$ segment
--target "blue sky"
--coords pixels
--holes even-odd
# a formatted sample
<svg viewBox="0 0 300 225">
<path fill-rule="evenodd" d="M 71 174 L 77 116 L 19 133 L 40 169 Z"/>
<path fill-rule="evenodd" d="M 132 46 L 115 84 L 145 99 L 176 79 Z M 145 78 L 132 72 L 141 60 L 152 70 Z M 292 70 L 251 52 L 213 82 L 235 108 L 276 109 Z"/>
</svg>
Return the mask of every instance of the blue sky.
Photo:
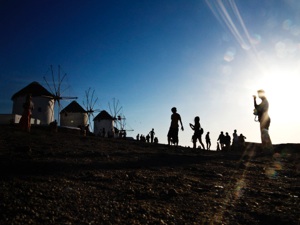
<svg viewBox="0 0 300 225">
<path fill-rule="evenodd" d="M 49 66 L 61 65 L 63 72 L 68 73 L 63 85 L 70 87 L 62 94 L 69 96 L 79 96 L 78 102 L 82 105 L 87 88 L 93 88 L 98 99 L 97 108 L 108 110 L 108 103 L 114 98 L 119 100 L 128 124 L 135 131 L 128 134 L 135 137 L 137 133 L 146 135 L 153 127 L 160 142 L 166 143 L 172 107 L 176 106 L 183 119 L 185 131 L 179 133 L 180 145 L 191 145 L 192 130 L 188 126 L 196 116 L 200 116 L 205 132 L 210 131 L 212 140 L 212 146 L 215 147 L 218 134 L 222 131 L 232 134 L 234 129 L 246 136 L 248 141 L 260 142 L 259 125 L 254 122 L 252 96 L 258 89 L 265 88 L 270 104 L 271 125 L 270 132 L 273 143 L 299 142 L 300 125 L 299 112 L 299 89 L 296 85 L 300 83 L 300 2 L 296 0 L 207 1 L 203 0 L 193 1 L 100 1 L 96 0 L 82 1 L 59 0 L 23 1 L 10 0 L 0 3 L 0 76 L 0 102 L 1 106 L 0 113 L 10 113 L 12 106 L 11 96 L 32 81 L 37 81 L 46 87 L 43 76 L 50 80 Z M 63 101 L 63 107 L 70 102 Z"/>
</svg>

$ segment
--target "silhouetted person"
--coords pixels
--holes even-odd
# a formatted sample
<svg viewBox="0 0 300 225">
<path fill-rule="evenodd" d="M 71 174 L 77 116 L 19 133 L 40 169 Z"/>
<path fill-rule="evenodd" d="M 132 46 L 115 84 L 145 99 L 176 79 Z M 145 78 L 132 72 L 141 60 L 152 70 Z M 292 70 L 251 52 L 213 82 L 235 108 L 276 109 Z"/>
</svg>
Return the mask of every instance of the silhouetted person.
<svg viewBox="0 0 300 225">
<path fill-rule="evenodd" d="M 182 123 L 181 117 L 177 112 L 176 106 L 175 108 L 174 106 L 171 110 L 173 114 L 171 116 L 171 123 L 170 128 L 168 134 L 168 145 L 170 145 L 171 140 L 176 145 L 178 145 L 179 141 L 178 136 L 179 126 L 178 122 L 180 122 L 181 126 L 181 128 L 182 132 L 184 129 Z"/>
<path fill-rule="evenodd" d="M 142 142 L 146 142 L 146 140 L 145 136 L 141 134 L 140 137 L 140 141 Z"/>
<path fill-rule="evenodd" d="M 158 138 L 156 136 L 154 139 L 154 143 L 157 144 L 158 144 Z"/>
<path fill-rule="evenodd" d="M 206 136 L 205 137 L 207 148 L 207 150 L 210 150 L 211 144 L 210 135 L 209 137 L 210 132 L 207 132 Z"/>
<path fill-rule="evenodd" d="M 219 142 L 217 142 L 217 147 L 216 151 L 220 151 L 221 150 L 220 147 Z"/>
<path fill-rule="evenodd" d="M 203 145 L 202 140 L 203 129 L 201 128 L 200 121 L 200 117 L 196 116 L 194 120 L 194 125 L 190 123 L 191 124 L 189 124 L 192 130 L 194 130 L 194 134 L 192 138 L 193 142 L 193 148 L 196 148 L 197 139 L 199 140 L 200 144 L 205 151 L 204 143 Z"/>
<path fill-rule="evenodd" d="M 226 134 L 226 135 L 224 139 L 225 139 L 225 149 L 228 151 L 230 148 L 231 141 L 231 137 L 229 135 L 227 131 Z"/>
<path fill-rule="evenodd" d="M 255 95 L 253 95 L 254 101 L 254 108 L 255 106 L 254 114 L 258 116 L 258 120 L 260 123 L 260 127 L 262 146 L 263 148 L 271 150 L 272 146 L 272 143 L 269 134 L 269 128 L 271 120 L 268 113 L 269 105 L 267 98 L 266 98 L 264 90 L 258 90 L 258 96 L 261 100 L 261 104 L 257 104 Z"/>
<path fill-rule="evenodd" d="M 223 132 L 224 131 L 222 131 L 219 136 L 218 139 L 218 140 L 220 144 L 220 150 L 223 150 L 224 149 L 225 141 L 225 136 Z"/>
<path fill-rule="evenodd" d="M 152 144 L 154 140 L 155 131 L 154 133 L 154 128 L 148 133 L 150 134 L 151 142 Z"/>
<path fill-rule="evenodd" d="M 232 149 L 235 150 L 237 148 L 238 142 L 238 136 L 237 131 L 235 128 L 233 135 Z"/>
<path fill-rule="evenodd" d="M 245 141 L 246 137 L 244 136 L 242 135 L 244 134 L 240 134 L 240 136 L 238 138 L 238 144 L 239 150 L 243 150 L 245 147 Z"/>
<path fill-rule="evenodd" d="M 32 112 L 34 108 L 34 105 L 32 101 L 32 97 L 31 94 L 28 94 L 26 97 L 25 103 L 23 104 L 23 108 L 24 110 L 21 118 L 19 122 L 20 128 L 28 132 L 30 132 L 31 128 L 31 120 Z"/>
<path fill-rule="evenodd" d="M 140 138 L 139 135 L 139 134 L 137 134 L 136 139 L 138 142 Z"/>
<path fill-rule="evenodd" d="M 148 144 L 150 141 L 150 136 L 149 133 L 146 137 L 146 140 Z"/>
</svg>

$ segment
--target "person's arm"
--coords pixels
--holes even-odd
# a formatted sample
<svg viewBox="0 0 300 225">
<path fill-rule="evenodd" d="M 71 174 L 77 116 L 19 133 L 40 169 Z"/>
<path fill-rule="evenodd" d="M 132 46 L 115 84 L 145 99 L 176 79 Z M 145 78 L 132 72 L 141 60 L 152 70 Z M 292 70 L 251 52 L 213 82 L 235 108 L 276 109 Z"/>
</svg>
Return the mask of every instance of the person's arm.
<svg viewBox="0 0 300 225">
<path fill-rule="evenodd" d="M 257 96 L 253 95 L 254 102 L 254 106 L 256 109 L 258 105 L 257 105 L 256 101 L 256 97 Z"/>
<path fill-rule="evenodd" d="M 183 131 L 184 130 L 182 122 L 181 117 L 179 119 L 181 126 L 181 130 Z"/>
</svg>

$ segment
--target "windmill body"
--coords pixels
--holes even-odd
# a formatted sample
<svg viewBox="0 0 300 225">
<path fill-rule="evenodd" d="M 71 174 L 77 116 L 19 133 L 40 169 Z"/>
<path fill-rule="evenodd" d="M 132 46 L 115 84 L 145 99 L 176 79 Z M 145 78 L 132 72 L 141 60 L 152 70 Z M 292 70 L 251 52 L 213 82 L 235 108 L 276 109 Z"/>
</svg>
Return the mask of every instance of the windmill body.
<svg viewBox="0 0 300 225">
<path fill-rule="evenodd" d="M 60 125 L 62 126 L 79 127 L 83 126 L 86 127 L 88 123 L 88 114 L 76 101 L 72 101 L 69 105 L 64 108 L 60 113 Z"/>
<path fill-rule="evenodd" d="M 103 109 L 94 119 L 94 134 L 98 136 L 110 137 L 114 137 L 115 133 L 114 123 L 114 119 L 109 113 L 104 110 Z"/>
<path fill-rule="evenodd" d="M 34 108 L 32 112 L 32 119 L 31 123 L 34 124 L 48 125 L 49 123 L 53 121 L 54 101 L 53 99 L 41 97 L 44 95 L 50 95 L 52 94 L 48 91 L 41 85 L 37 82 L 33 82 L 28 85 L 13 95 L 11 99 L 12 99 L 13 103 L 12 114 L 22 115 L 23 111 L 24 111 L 23 104 L 25 103 L 26 97 L 30 93 L 32 97 L 32 101 L 34 105 Z"/>
</svg>

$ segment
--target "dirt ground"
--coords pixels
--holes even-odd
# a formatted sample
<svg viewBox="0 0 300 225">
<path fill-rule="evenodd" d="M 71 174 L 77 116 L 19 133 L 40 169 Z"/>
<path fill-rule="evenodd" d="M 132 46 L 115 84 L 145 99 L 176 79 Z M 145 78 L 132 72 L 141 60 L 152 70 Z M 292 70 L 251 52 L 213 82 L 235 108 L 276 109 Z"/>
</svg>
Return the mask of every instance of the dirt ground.
<svg viewBox="0 0 300 225">
<path fill-rule="evenodd" d="M 246 151 L 228 152 L 202 151 L 194 149 L 142 143 L 135 141 L 89 137 L 64 132 L 52 133 L 46 129 L 33 128 L 31 133 L 25 133 L 12 126 L 0 126 L 0 224 L 252 224 L 300 224 L 300 188 L 299 145 L 277 145 L 273 155 L 256 155 L 256 145 L 248 144 Z"/>
</svg>

